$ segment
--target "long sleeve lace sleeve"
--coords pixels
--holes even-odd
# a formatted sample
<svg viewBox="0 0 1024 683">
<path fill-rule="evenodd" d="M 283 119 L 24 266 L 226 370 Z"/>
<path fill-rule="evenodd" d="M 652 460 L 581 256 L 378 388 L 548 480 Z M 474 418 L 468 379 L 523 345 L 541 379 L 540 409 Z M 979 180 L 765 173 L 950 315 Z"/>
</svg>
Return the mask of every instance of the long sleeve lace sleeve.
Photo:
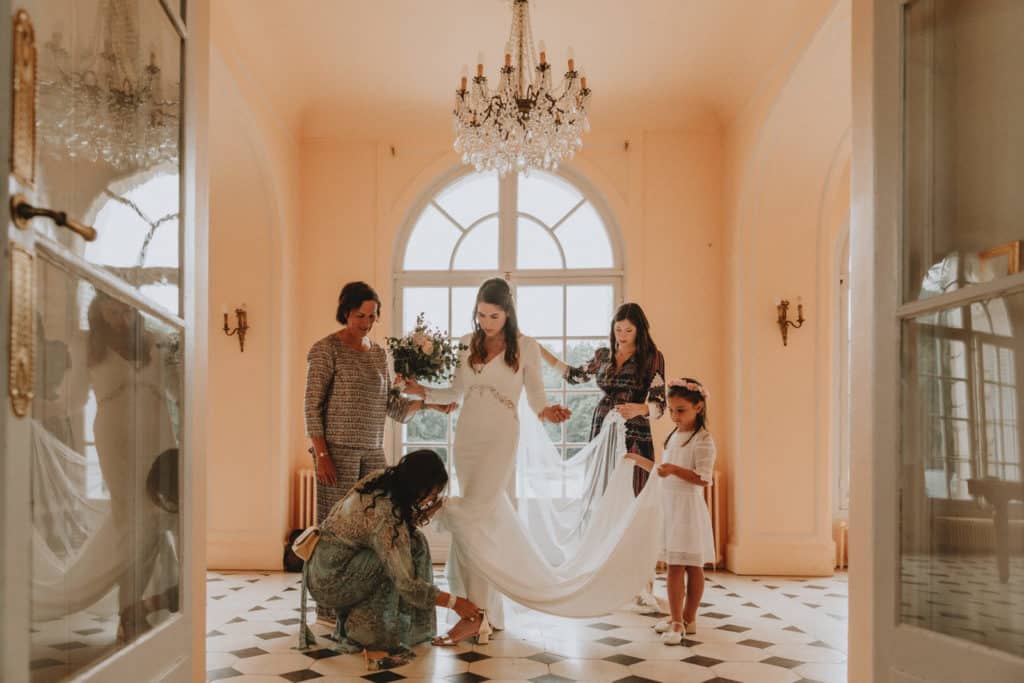
<svg viewBox="0 0 1024 683">
<path fill-rule="evenodd" d="M 541 357 L 538 343 L 534 340 L 524 337 L 520 345 L 522 357 L 524 383 L 528 402 L 534 414 L 538 414 L 547 406 L 547 395 L 545 390 L 541 368 Z"/>
<path fill-rule="evenodd" d="M 694 471 L 700 476 L 701 480 L 709 484 L 713 483 L 713 474 L 716 457 L 716 447 L 713 439 L 709 433 L 704 432 L 701 437 L 694 445 L 695 450 L 694 455 Z"/>
<path fill-rule="evenodd" d="M 334 371 L 334 362 L 328 346 L 318 341 L 311 348 L 307 356 L 307 373 L 304 400 L 305 431 L 308 437 L 324 437 L 325 433 L 324 418 L 324 408 Z"/>
<path fill-rule="evenodd" d="M 469 346 L 470 338 L 468 334 L 459 341 L 467 348 L 459 353 L 460 362 L 456 370 L 450 386 L 446 388 L 438 388 L 426 387 L 425 402 L 432 404 L 446 404 L 461 401 L 464 392 L 467 373 L 473 371 L 469 367 Z"/>
<path fill-rule="evenodd" d="M 606 348 L 598 348 L 588 362 L 579 366 L 572 366 L 562 363 L 557 366 L 561 372 L 564 379 L 570 384 L 574 385 L 586 383 L 595 375 L 603 364 L 607 363 L 610 358 L 610 350 Z"/>
<path fill-rule="evenodd" d="M 665 362 L 663 354 L 659 350 L 653 364 L 653 375 L 648 389 L 648 393 L 646 402 L 648 406 L 650 420 L 657 420 L 664 414 L 666 406 L 665 367 Z"/>
<path fill-rule="evenodd" d="M 404 600 L 415 607 L 426 609 L 434 606 L 439 590 L 435 585 L 416 576 L 412 555 L 412 543 L 409 531 L 405 524 L 395 519 L 388 506 L 378 503 L 381 508 L 371 542 L 373 550 L 378 556 L 395 585 L 396 589 Z"/>
</svg>

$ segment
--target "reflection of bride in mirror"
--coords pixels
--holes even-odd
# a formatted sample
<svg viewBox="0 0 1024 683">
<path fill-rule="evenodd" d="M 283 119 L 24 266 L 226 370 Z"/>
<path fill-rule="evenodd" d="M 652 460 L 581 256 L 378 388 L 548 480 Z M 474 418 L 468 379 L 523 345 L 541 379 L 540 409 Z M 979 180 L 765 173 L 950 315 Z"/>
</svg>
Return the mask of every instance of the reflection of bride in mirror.
<svg viewBox="0 0 1024 683">
<path fill-rule="evenodd" d="M 87 356 L 89 379 L 96 401 L 96 413 L 93 425 L 96 450 L 105 486 L 109 492 L 112 517 L 121 537 L 127 564 L 118 580 L 120 613 L 119 637 L 127 642 L 150 627 L 142 600 L 152 577 L 161 540 L 155 517 L 157 511 L 147 494 L 147 477 L 159 453 L 176 447 L 169 411 L 157 334 L 145 326 L 142 316 L 133 307 L 98 291 L 88 310 L 89 326 Z"/>
</svg>

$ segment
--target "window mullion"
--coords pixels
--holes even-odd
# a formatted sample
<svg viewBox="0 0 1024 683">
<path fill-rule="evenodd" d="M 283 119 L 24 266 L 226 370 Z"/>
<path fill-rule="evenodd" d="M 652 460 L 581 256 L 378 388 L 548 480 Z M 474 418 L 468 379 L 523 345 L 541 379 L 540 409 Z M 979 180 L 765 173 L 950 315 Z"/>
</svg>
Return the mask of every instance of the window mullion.
<svg viewBox="0 0 1024 683">
<path fill-rule="evenodd" d="M 518 197 L 518 174 L 512 172 L 499 181 L 499 269 L 507 278 L 515 269 L 516 260 L 517 228 L 516 214 Z"/>
</svg>

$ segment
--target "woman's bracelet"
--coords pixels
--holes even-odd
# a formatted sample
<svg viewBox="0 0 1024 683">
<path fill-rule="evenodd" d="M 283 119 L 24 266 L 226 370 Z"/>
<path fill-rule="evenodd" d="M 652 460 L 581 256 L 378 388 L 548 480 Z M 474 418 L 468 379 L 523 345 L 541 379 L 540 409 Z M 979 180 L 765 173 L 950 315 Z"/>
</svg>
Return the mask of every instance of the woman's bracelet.
<svg viewBox="0 0 1024 683">
<path fill-rule="evenodd" d="M 457 602 L 457 596 L 453 593 L 449 593 L 449 598 L 447 604 L 447 608 L 453 610 L 455 609 Z"/>
</svg>

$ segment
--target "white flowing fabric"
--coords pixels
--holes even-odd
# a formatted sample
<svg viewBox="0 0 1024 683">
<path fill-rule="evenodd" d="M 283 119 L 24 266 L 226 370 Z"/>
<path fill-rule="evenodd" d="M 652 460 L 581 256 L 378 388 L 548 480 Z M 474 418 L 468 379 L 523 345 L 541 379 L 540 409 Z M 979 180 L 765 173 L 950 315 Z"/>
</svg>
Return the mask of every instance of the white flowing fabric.
<svg viewBox="0 0 1024 683">
<path fill-rule="evenodd" d="M 33 523 L 32 548 L 32 621 L 38 622 L 61 618 L 90 607 L 116 587 L 131 562 L 130 556 L 140 558 L 145 567 L 156 568 L 155 575 L 150 575 L 157 592 L 177 582 L 175 537 L 167 525 L 174 519 L 151 505 L 139 512 L 134 524 L 146 531 L 132 535 L 131 530 L 115 523 L 109 500 L 90 499 L 84 490 L 86 459 L 53 436 L 33 419 L 31 425 Z M 127 552 L 133 543 L 143 543 L 136 554 Z M 162 554 L 164 560 L 157 565 L 157 558 Z"/>
<path fill-rule="evenodd" d="M 651 479 L 639 497 L 632 492 L 632 464 L 621 459 L 625 452 L 623 421 L 617 415 L 606 420 L 600 435 L 569 461 L 562 462 L 536 416 L 547 401 L 540 372 L 540 349 L 535 341 L 524 336 L 520 341 L 521 364 L 515 373 L 500 356 L 476 371 L 469 368 L 466 351 L 450 389 L 427 390 L 427 402 L 463 401 L 453 449 L 455 470 L 462 496 L 449 498 L 437 519 L 453 536 L 447 571 L 452 590 L 486 609 L 491 622 L 503 627 L 502 594 L 525 606 L 556 615 L 575 617 L 599 616 L 619 608 L 642 589 L 651 574 L 660 550 L 661 526 L 657 477 Z M 616 462 L 603 497 L 590 496 L 611 464 Z M 518 512 L 509 492 L 514 482 L 519 501 Z M 521 410 L 516 409 L 525 385 L 526 399 Z"/>
</svg>

